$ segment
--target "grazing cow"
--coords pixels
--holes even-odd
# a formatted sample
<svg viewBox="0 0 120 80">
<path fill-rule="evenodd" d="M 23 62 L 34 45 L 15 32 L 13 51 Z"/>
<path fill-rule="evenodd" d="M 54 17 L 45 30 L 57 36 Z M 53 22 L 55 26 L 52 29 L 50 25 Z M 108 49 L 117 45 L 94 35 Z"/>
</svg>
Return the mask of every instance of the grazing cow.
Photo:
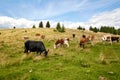
<svg viewBox="0 0 120 80">
<path fill-rule="evenodd" d="M 45 39 L 45 35 L 41 35 L 41 39 Z"/>
<path fill-rule="evenodd" d="M 73 38 L 75 38 L 75 34 L 72 34 Z"/>
<path fill-rule="evenodd" d="M 35 36 L 40 36 L 40 34 L 38 33 L 36 33 Z"/>
<path fill-rule="evenodd" d="M 54 47 L 55 50 L 58 46 L 67 45 L 68 48 L 69 46 L 69 38 L 64 38 L 66 39 L 59 39 L 55 42 Z"/>
<path fill-rule="evenodd" d="M 85 46 L 88 42 L 89 43 L 93 46 L 93 43 L 94 35 L 89 35 L 87 38 L 84 34 L 80 40 L 80 44 L 79 42 L 80 47 L 86 48 L 85 47 Z"/>
<path fill-rule="evenodd" d="M 23 40 L 26 40 L 30 38 L 27 36 L 22 37 L 25 39 Z"/>
<path fill-rule="evenodd" d="M 116 36 L 108 35 L 104 35 L 102 38 L 103 43 L 107 42 L 107 41 L 111 43 L 112 46 L 112 42 L 115 41 L 119 42 L 119 40 L 120 38 Z"/>
<path fill-rule="evenodd" d="M 47 56 L 49 49 L 47 52 L 46 49 L 42 41 L 34 41 L 28 40 L 23 44 L 25 45 L 25 49 L 24 53 L 28 53 L 29 51 L 32 52 L 37 52 L 37 54 L 40 53 L 41 54 L 42 53 L 46 54 L 44 55 Z"/>
</svg>

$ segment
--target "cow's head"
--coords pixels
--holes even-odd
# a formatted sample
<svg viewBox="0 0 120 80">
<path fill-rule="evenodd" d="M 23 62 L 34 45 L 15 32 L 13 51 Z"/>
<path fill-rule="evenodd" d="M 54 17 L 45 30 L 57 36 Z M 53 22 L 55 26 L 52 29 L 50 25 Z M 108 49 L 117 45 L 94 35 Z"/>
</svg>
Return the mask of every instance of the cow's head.
<svg viewBox="0 0 120 80">
<path fill-rule="evenodd" d="M 45 55 L 46 57 L 47 55 L 49 51 L 49 50 L 50 49 L 46 50 L 43 52 Z"/>
</svg>

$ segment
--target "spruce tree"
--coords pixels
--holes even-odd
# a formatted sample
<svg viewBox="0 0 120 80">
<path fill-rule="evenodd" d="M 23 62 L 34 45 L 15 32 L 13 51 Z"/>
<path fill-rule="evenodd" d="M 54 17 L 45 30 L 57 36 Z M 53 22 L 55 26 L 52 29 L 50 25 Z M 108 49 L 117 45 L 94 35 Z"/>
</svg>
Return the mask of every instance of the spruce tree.
<svg viewBox="0 0 120 80">
<path fill-rule="evenodd" d="M 32 28 L 36 28 L 35 24 L 34 26 L 33 24 Z"/>
<path fill-rule="evenodd" d="M 61 30 L 61 32 L 65 32 L 65 28 L 64 25 L 62 25 Z"/>
<path fill-rule="evenodd" d="M 58 22 L 56 27 L 57 31 L 59 31 L 60 33 L 61 27 L 59 22 Z"/>
<path fill-rule="evenodd" d="M 43 23 L 42 20 L 39 24 L 39 28 L 43 28 Z"/>
<path fill-rule="evenodd" d="M 49 21 L 47 21 L 46 26 L 46 28 L 50 28 L 50 24 Z"/>
</svg>

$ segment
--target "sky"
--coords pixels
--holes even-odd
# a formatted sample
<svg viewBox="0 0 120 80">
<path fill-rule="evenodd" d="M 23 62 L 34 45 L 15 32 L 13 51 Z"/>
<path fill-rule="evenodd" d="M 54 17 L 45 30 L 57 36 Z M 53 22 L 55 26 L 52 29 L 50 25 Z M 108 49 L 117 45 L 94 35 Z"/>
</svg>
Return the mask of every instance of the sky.
<svg viewBox="0 0 120 80">
<path fill-rule="evenodd" d="M 120 0 L 0 0 L 0 28 L 13 28 L 14 25 L 17 28 L 28 28 L 33 27 L 31 26 L 35 24 L 37 26 L 39 25 L 40 21 L 42 21 L 45 27 L 46 22 L 49 21 L 51 25 L 51 27 L 56 27 L 56 25 L 59 21 L 62 25 L 63 23 L 65 27 L 70 28 L 76 28 L 79 26 L 89 29 L 90 26 L 96 27 L 100 28 L 100 26 L 113 26 L 116 28 L 120 28 Z"/>
</svg>

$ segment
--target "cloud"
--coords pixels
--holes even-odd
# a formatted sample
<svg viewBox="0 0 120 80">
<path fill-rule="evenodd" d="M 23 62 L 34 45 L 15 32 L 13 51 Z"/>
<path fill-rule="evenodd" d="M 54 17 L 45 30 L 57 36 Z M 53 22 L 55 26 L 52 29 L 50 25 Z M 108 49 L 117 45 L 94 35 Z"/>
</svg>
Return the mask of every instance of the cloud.
<svg viewBox="0 0 120 80">
<path fill-rule="evenodd" d="M 90 26 L 96 27 L 100 28 L 98 27 L 105 26 L 114 26 L 116 28 L 120 28 L 120 14 L 119 16 L 120 12 L 120 8 L 118 8 L 111 11 L 108 11 L 97 14 L 93 16 L 86 22 L 76 22 L 66 21 L 62 21 L 60 22 L 61 26 L 63 23 L 66 28 L 71 28 L 75 29 L 79 26 L 81 26 L 87 29 L 89 29 Z M 16 26 L 16 28 L 31 28 L 33 24 L 34 25 L 35 24 L 37 28 L 38 26 L 40 21 L 34 21 L 28 20 L 24 18 L 17 19 L 5 16 L 0 16 L 0 28 L 14 28 L 12 27 Z M 45 26 L 47 21 L 49 21 L 52 28 L 55 28 L 58 22 L 53 20 L 40 20 L 42 21 L 44 26 Z"/>
<path fill-rule="evenodd" d="M 17 19 L 16 19 L 10 17 L 4 16 L 0 16 L 0 28 L 13 28 L 14 26 L 18 28 L 28 28 L 32 27 L 32 25 L 36 24 L 37 26 L 38 22 L 39 21 L 31 21 L 23 18 Z"/>
<path fill-rule="evenodd" d="M 114 9 L 113 11 L 108 11 L 94 15 L 91 19 L 88 19 L 90 20 L 86 23 L 89 25 L 96 26 L 94 27 L 107 26 L 115 26 L 116 28 L 120 28 L 120 8 L 116 8 L 118 9 Z"/>
</svg>

